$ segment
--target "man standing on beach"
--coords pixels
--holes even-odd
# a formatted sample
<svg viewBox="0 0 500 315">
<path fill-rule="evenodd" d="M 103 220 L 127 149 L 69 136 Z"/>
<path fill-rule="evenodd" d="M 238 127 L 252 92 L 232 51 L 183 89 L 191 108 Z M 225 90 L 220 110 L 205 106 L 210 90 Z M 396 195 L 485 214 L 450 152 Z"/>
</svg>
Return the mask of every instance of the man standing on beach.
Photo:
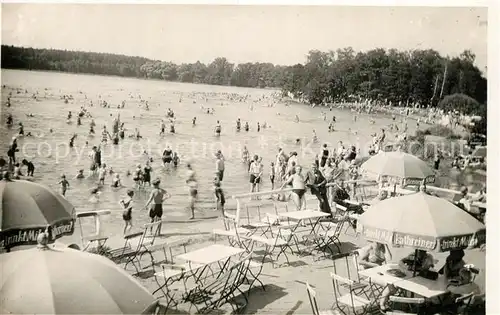
<svg viewBox="0 0 500 315">
<path fill-rule="evenodd" d="M 219 181 L 223 181 L 224 171 L 225 167 L 224 162 L 224 158 L 221 151 L 219 150 L 216 154 L 216 171 Z"/>
<path fill-rule="evenodd" d="M 159 187 L 160 183 L 160 179 L 155 179 L 152 183 L 153 189 L 147 202 L 143 208 L 146 209 L 151 205 L 149 212 L 149 216 L 151 219 L 151 223 L 155 222 L 160 221 L 163 213 L 162 203 L 171 196 L 165 190 Z M 158 231 L 161 236 L 161 224 Z"/>
</svg>

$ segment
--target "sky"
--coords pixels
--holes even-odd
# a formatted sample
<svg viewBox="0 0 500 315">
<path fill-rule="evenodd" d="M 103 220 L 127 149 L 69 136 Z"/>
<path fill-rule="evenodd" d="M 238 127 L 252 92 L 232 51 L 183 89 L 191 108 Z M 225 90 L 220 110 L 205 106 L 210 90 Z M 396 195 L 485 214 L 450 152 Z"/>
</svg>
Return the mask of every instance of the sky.
<svg viewBox="0 0 500 315">
<path fill-rule="evenodd" d="M 312 6 L 253 6 L 130 4 L 4 4 L 2 6 L 2 44 L 40 48 L 47 48 L 101 52 L 138 56 L 178 63 L 199 61 L 208 63 L 217 57 L 223 56 L 233 63 L 252 62 L 268 62 L 285 65 L 304 62 L 308 51 L 314 49 L 325 51 L 351 46 L 357 51 L 364 51 L 376 48 L 417 49 L 433 48 L 443 55 L 458 56 L 464 49 L 470 49 L 476 56 L 476 65 L 484 72 L 487 64 L 487 29 L 488 9 L 467 7 L 414 7 Z"/>
</svg>

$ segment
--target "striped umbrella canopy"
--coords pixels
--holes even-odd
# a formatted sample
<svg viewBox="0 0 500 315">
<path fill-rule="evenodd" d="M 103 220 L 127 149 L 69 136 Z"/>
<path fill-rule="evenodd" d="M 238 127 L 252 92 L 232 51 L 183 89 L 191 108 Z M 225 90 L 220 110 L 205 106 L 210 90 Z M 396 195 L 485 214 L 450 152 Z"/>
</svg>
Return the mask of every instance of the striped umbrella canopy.
<svg viewBox="0 0 500 315">
<path fill-rule="evenodd" d="M 102 256 L 79 251 L 74 249 L 41 246 L 25 250 L 15 251 L 0 255 L 0 263 L 2 270 L 0 277 L 0 313 L 5 314 L 9 313 L 20 314 L 141 314 L 155 302 L 155 298 L 135 279 L 110 260 Z"/>
<path fill-rule="evenodd" d="M 486 228 L 483 224 L 466 212 L 447 200 L 421 192 L 413 194 L 383 200 L 372 206 L 358 218 L 358 231 L 364 237 L 369 240 L 390 245 L 401 246 L 428 251 L 443 252 L 458 249 L 469 249 L 480 245 L 486 241 Z"/>
<path fill-rule="evenodd" d="M 73 234 L 76 215 L 74 206 L 58 193 L 45 186 L 28 181 L 20 180 L 1 180 L 0 185 L 0 247 L 9 248 L 21 245 L 33 245 L 37 244 L 37 236 L 48 228 L 50 242 L 65 235 L 69 235 Z"/>
<path fill-rule="evenodd" d="M 415 156 L 401 151 L 385 152 L 383 151 L 373 156 L 361 165 L 361 170 L 367 173 L 378 176 L 385 176 L 394 177 L 402 179 L 411 178 L 415 178 L 424 179 L 430 176 L 434 176 L 434 172 L 426 163 Z"/>
</svg>

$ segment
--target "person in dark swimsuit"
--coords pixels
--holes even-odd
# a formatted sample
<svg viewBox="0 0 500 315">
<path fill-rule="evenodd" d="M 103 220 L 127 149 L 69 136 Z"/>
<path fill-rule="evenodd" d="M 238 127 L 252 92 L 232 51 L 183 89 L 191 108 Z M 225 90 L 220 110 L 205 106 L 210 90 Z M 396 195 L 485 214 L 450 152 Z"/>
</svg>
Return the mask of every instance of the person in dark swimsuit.
<svg viewBox="0 0 500 315">
<path fill-rule="evenodd" d="M 7 152 L 8 158 L 9 156 L 9 164 L 12 164 L 16 162 L 16 157 L 15 159 L 16 152 L 19 152 L 17 141 L 17 138 L 15 137 L 14 136 Z"/>
<path fill-rule="evenodd" d="M 220 121 L 217 121 L 215 128 L 215 132 L 216 136 L 220 136 L 221 132 L 221 126 Z"/>
<path fill-rule="evenodd" d="M 329 156 L 329 151 L 327 147 L 327 144 L 323 144 L 323 146 L 321 158 L 320 164 L 319 166 L 323 168 L 324 167 L 325 167 L 327 161 Z"/>
<path fill-rule="evenodd" d="M 143 170 L 143 184 L 148 183 L 149 187 L 151 184 L 151 176 L 152 168 L 150 165 L 149 161 L 147 161 L 145 166 Z"/>
<path fill-rule="evenodd" d="M 149 199 L 146 204 L 144 208 L 148 208 L 151 205 L 149 212 L 149 216 L 151 219 L 151 223 L 155 222 L 160 221 L 163 214 L 163 209 L 162 205 L 165 200 L 170 197 L 166 190 L 159 187 L 160 183 L 160 179 L 155 179 L 152 183 L 153 187 Z M 161 234 L 161 224 L 158 232 Z M 151 231 L 152 234 L 152 228 Z"/>
<path fill-rule="evenodd" d="M 35 169 L 35 167 L 33 163 L 25 159 L 22 160 L 22 165 L 26 166 L 27 167 L 27 171 L 26 175 L 32 177 Z"/>
<path fill-rule="evenodd" d="M 123 208 L 124 210 L 122 216 L 123 219 L 125 223 L 125 226 L 123 232 L 124 236 L 128 228 L 130 230 L 132 227 L 132 199 L 134 195 L 134 191 L 132 190 L 128 190 L 127 193 L 127 197 L 124 199 L 120 200 L 120 204 Z"/>
<path fill-rule="evenodd" d="M 20 121 L 19 126 L 19 130 L 18 134 L 24 136 L 24 127 L 22 123 Z"/>
<path fill-rule="evenodd" d="M 222 213 L 223 217 L 224 215 L 225 195 L 221 187 L 221 183 L 219 179 L 218 175 L 217 173 L 214 179 L 214 192 L 216 199 L 216 212 L 219 208 L 219 203 L 221 208 Z"/>
<path fill-rule="evenodd" d="M 172 151 L 169 146 L 164 151 L 162 155 L 162 160 L 164 164 L 170 164 L 172 161 Z"/>
<path fill-rule="evenodd" d="M 236 122 L 236 130 L 238 133 L 241 129 L 241 121 L 239 117 Z"/>
<path fill-rule="evenodd" d="M 175 152 L 174 152 L 172 161 L 175 168 L 176 167 L 177 167 L 180 161 L 178 154 Z"/>
</svg>

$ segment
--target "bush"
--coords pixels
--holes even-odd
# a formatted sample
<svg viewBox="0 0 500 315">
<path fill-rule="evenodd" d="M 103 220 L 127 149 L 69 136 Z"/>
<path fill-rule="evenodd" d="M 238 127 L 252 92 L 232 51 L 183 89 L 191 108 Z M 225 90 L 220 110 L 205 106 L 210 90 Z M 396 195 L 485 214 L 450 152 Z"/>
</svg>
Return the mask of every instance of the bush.
<svg viewBox="0 0 500 315">
<path fill-rule="evenodd" d="M 455 134 L 454 133 L 452 129 L 441 125 L 436 125 L 424 130 L 424 134 L 427 135 L 431 135 L 438 136 L 450 139 L 456 139 L 457 135 Z M 458 139 L 460 138 L 458 135 Z"/>
<path fill-rule="evenodd" d="M 456 93 L 456 94 L 447 95 L 439 102 L 438 107 L 446 111 L 450 111 L 457 110 L 462 113 L 468 115 L 474 113 L 481 105 L 473 98 L 467 95 L 463 94 Z"/>
</svg>

